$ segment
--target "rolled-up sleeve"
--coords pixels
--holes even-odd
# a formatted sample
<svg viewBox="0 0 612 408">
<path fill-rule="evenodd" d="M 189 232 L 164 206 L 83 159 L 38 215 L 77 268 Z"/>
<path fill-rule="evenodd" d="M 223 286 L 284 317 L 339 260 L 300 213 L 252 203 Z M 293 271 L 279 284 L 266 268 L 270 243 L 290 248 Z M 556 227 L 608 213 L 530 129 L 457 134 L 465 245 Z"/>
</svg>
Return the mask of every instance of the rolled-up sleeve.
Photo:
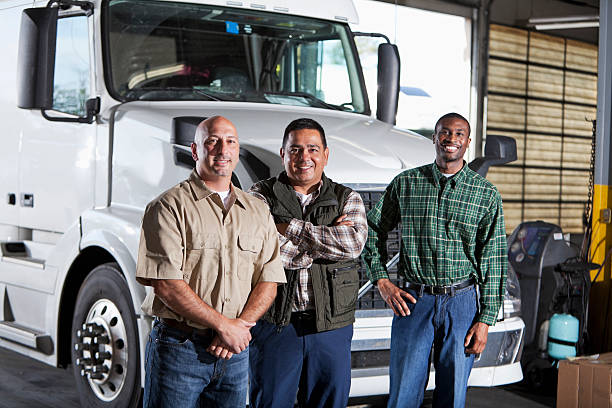
<svg viewBox="0 0 612 408">
<path fill-rule="evenodd" d="M 266 207 L 267 217 L 267 221 L 262 226 L 265 230 L 265 236 L 261 250 L 257 258 L 256 265 L 256 269 L 253 275 L 252 288 L 259 282 L 269 282 L 286 283 L 286 277 L 280 255 L 278 235 L 274 221 Z"/>
<path fill-rule="evenodd" d="M 161 201 L 154 201 L 147 206 L 143 218 L 139 245 L 136 278 L 138 282 L 144 285 L 150 285 L 152 279 L 183 279 L 182 267 L 184 262 L 184 253 L 183 248 L 184 238 L 179 217 L 175 210 Z"/>
</svg>

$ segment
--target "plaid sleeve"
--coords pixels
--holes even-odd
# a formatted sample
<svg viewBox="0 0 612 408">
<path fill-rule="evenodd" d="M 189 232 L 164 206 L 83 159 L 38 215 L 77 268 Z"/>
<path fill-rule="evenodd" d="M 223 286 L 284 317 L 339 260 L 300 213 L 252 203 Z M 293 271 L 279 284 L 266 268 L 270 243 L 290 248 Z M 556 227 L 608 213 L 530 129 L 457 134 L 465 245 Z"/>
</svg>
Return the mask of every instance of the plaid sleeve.
<svg viewBox="0 0 612 408">
<path fill-rule="evenodd" d="M 346 216 L 345 220 L 354 222 L 352 226 L 316 226 L 309 222 L 293 219 L 287 229 L 286 236 L 303 251 L 307 251 L 313 260 L 321 258 L 336 261 L 358 258 L 363 248 L 367 235 L 368 228 L 364 204 L 359 194 L 353 191 L 348 196 L 341 213 Z"/>
<path fill-rule="evenodd" d="M 387 258 L 387 251 L 386 244 L 388 232 L 394 229 L 400 218 L 400 212 L 397 191 L 397 185 L 400 181 L 399 177 L 396 177 L 387 188 L 375 206 L 369 212 L 367 216 L 369 231 L 362 257 L 364 262 L 369 279 L 373 282 L 383 278 L 388 278 L 388 274 L 385 263 Z"/>
<path fill-rule="evenodd" d="M 300 248 L 284 235 L 277 233 L 278 235 L 280 250 L 280 256 L 284 268 L 291 269 L 306 269 L 311 267 L 313 260 L 309 253 Z M 247 192 L 264 201 L 269 206 L 270 205 L 266 198 L 261 192 L 260 184 L 256 182 Z"/>
<path fill-rule="evenodd" d="M 477 257 L 479 278 L 480 300 L 481 311 L 478 321 L 490 325 L 494 325 L 505 293 L 507 270 L 507 258 L 506 235 L 501 196 L 496 189 L 488 212 L 479 225 L 477 235 Z"/>
</svg>

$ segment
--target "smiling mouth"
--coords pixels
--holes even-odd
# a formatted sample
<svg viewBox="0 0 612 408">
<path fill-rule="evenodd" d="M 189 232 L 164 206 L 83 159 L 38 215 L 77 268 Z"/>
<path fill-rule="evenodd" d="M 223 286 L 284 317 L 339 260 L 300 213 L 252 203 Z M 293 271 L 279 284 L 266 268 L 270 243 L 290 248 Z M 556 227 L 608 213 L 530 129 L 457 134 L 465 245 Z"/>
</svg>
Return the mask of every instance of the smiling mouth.
<svg viewBox="0 0 612 408">
<path fill-rule="evenodd" d="M 459 150 L 459 146 L 453 145 L 442 145 L 442 150 L 449 153 L 454 153 L 458 151 Z"/>
<path fill-rule="evenodd" d="M 228 159 L 214 159 L 213 162 L 215 165 L 219 165 L 223 166 L 227 165 L 232 161 Z"/>
<path fill-rule="evenodd" d="M 296 166 L 297 170 L 302 172 L 307 171 L 313 168 L 314 166 L 311 164 L 302 164 L 304 165 L 300 165 Z"/>
</svg>

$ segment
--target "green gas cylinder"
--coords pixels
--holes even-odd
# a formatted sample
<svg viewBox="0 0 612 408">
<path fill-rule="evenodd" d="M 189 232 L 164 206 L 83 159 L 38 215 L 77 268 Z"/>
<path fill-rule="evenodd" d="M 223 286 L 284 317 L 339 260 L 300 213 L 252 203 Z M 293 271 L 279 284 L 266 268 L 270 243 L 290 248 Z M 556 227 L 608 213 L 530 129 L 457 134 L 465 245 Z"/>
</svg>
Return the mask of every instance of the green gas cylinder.
<svg viewBox="0 0 612 408">
<path fill-rule="evenodd" d="M 576 356 L 576 347 L 579 337 L 579 320 L 575 317 L 569 314 L 555 314 L 551 317 L 548 335 L 548 344 L 547 351 L 550 357 L 558 360 Z"/>
</svg>

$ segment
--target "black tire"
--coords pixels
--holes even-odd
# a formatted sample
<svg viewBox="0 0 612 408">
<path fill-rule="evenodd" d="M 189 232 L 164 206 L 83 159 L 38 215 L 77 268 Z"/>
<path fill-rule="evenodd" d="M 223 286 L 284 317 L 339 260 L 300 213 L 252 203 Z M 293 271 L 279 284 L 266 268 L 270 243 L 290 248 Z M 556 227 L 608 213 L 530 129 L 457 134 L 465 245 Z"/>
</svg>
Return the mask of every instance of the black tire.
<svg viewBox="0 0 612 408">
<path fill-rule="evenodd" d="M 78 293 L 72 322 L 71 349 L 73 371 L 82 407 L 129 408 L 138 406 L 141 392 L 139 342 L 134 309 L 127 284 L 116 263 L 108 263 L 96 267 L 85 279 Z"/>
</svg>

